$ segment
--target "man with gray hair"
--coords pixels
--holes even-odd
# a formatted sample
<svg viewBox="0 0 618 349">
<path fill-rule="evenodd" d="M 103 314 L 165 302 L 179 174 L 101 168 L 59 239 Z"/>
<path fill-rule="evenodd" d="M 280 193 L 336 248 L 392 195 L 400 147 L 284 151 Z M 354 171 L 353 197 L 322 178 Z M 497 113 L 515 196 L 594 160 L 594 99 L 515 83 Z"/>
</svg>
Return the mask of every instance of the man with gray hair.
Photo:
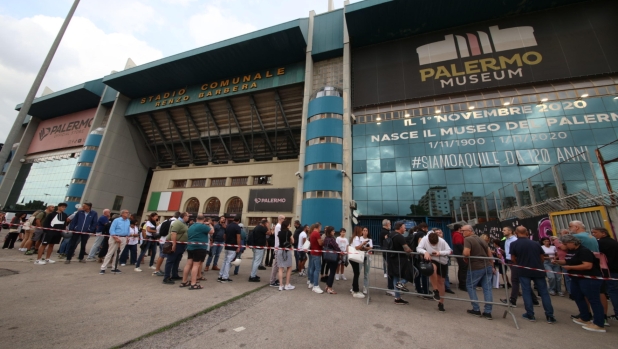
<svg viewBox="0 0 618 349">
<path fill-rule="evenodd" d="M 127 243 L 127 238 L 130 233 L 130 229 L 129 210 L 121 210 L 121 216 L 113 221 L 110 228 L 109 247 L 100 270 L 100 275 L 104 275 L 107 267 L 108 263 L 114 263 L 114 259 L 119 257 L 119 253 L 116 252 L 123 251 Z M 122 273 L 114 266 L 111 272 L 115 274 Z"/>
<path fill-rule="evenodd" d="M 580 221 L 576 220 L 569 223 L 569 230 L 572 235 L 580 240 L 581 244 L 593 252 L 599 252 L 599 248 L 597 240 L 586 230 L 585 225 Z"/>
<path fill-rule="evenodd" d="M 488 320 L 492 320 L 492 305 L 488 303 L 484 303 L 484 311 L 481 313 L 479 305 L 476 301 L 478 298 L 475 288 L 480 283 L 483 290 L 484 298 L 485 302 L 493 302 L 493 297 L 490 277 L 493 275 L 493 260 L 489 259 L 471 258 L 467 258 L 469 262 L 466 285 L 469 296 L 472 301 L 473 310 L 467 310 L 467 313 L 475 316 L 482 317 Z M 492 257 L 492 253 L 485 241 L 475 234 L 472 225 L 464 225 L 460 230 L 464 237 L 464 248 L 462 253 L 466 257 Z"/>
</svg>

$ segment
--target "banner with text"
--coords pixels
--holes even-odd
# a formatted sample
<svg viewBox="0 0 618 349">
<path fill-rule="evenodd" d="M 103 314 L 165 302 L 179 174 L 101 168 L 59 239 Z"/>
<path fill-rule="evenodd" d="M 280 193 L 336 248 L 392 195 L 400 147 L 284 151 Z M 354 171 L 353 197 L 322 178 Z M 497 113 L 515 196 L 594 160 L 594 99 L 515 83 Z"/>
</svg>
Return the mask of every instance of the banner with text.
<svg viewBox="0 0 618 349">
<path fill-rule="evenodd" d="M 294 188 L 284 188 L 280 189 L 251 189 L 249 197 L 248 208 L 248 212 L 292 212 L 294 203 Z"/>
</svg>

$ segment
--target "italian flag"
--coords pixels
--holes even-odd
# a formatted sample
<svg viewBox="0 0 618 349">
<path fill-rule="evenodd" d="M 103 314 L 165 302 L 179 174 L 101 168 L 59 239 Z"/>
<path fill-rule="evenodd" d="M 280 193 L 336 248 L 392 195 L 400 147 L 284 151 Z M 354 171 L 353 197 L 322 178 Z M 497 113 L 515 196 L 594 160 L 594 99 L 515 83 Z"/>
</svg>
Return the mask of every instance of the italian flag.
<svg viewBox="0 0 618 349">
<path fill-rule="evenodd" d="M 148 207 L 148 211 L 179 211 L 183 192 L 181 191 L 174 192 L 153 192 L 151 195 Z"/>
</svg>

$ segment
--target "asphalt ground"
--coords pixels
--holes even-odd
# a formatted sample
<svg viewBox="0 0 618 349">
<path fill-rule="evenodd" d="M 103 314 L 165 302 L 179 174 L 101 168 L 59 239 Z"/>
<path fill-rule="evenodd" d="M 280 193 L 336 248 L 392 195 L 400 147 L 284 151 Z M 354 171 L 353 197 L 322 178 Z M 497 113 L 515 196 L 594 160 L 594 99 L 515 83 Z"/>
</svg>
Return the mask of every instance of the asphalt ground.
<svg viewBox="0 0 618 349">
<path fill-rule="evenodd" d="M 551 297 L 558 324 L 545 324 L 542 308 L 535 308 L 537 323 L 531 323 L 521 318 L 523 304 L 522 299 L 514 311 L 521 329 L 517 330 L 510 315 L 502 319 L 503 307 L 493 307 L 494 320 L 490 321 L 466 314 L 470 302 L 446 300 L 446 313 L 437 312 L 437 302 L 404 295 L 410 304 L 402 306 L 393 304 L 393 298 L 382 291 L 369 289 L 370 301 L 352 298 L 349 292 L 352 277 L 351 268 L 346 269 L 347 281 L 334 281 L 337 295 L 315 294 L 306 287 L 306 277 L 292 276 L 292 283 L 298 287 L 290 292 L 266 286 L 271 270 L 260 271 L 263 283 L 248 283 L 250 251 L 245 254 L 246 259 L 233 283 L 221 284 L 216 282 L 216 272 L 207 272 L 203 290 L 189 290 L 161 284 L 161 277 L 151 276 L 150 268 L 141 273 L 133 272 L 132 267 L 124 267 L 121 275 L 98 275 L 99 264 L 95 262 L 34 266 L 33 259 L 14 250 L 0 250 L 0 268 L 20 272 L 16 274 L 4 271 L 0 277 L 0 291 L 3 296 L 0 320 L 0 342 L 2 347 L 53 348 L 195 348 L 199 347 L 240 348 L 293 347 L 312 348 L 329 346 L 363 348 L 395 346 L 417 348 L 470 348 L 488 345 L 503 348 L 615 348 L 618 341 L 618 322 L 613 322 L 607 333 L 590 333 L 572 322 L 568 315 L 577 313 L 575 304 L 565 297 Z M 380 269 L 373 269 L 370 276 L 371 284 L 384 288 L 386 281 Z M 503 298 L 504 290 L 494 290 L 494 299 Z M 457 291 L 456 297 L 468 298 L 464 292 Z M 450 272 L 453 280 L 456 272 L 452 266 Z"/>
</svg>

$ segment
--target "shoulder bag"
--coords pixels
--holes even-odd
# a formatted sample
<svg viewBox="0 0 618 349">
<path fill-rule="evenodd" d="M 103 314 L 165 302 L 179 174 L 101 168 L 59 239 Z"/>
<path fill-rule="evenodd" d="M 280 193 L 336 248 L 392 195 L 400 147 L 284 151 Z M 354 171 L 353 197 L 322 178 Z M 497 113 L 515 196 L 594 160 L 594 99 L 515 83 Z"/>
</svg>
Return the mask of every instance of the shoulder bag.
<svg viewBox="0 0 618 349">
<path fill-rule="evenodd" d="M 310 250 L 310 242 L 309 238 L 306 238 L 304 244 L 303 242 L 302 249 L 305 250 Z"/>
<path fill-rule="evenodd" d="M 338 261 L 339 255 L 333 248 L 328 245 L 330 245 L 330 241 L 329 240 L 329 244 L 323 248 L 323 260 L 327 262 L 334 262 Z"/>
<path fill-rule="evenodd" d="M 349 261 L 361 264 L 364 263 L 365 253 L 365 251 L 359 250 L 352 246 L 348 246 L 348 257 Z"/>
</svg>

